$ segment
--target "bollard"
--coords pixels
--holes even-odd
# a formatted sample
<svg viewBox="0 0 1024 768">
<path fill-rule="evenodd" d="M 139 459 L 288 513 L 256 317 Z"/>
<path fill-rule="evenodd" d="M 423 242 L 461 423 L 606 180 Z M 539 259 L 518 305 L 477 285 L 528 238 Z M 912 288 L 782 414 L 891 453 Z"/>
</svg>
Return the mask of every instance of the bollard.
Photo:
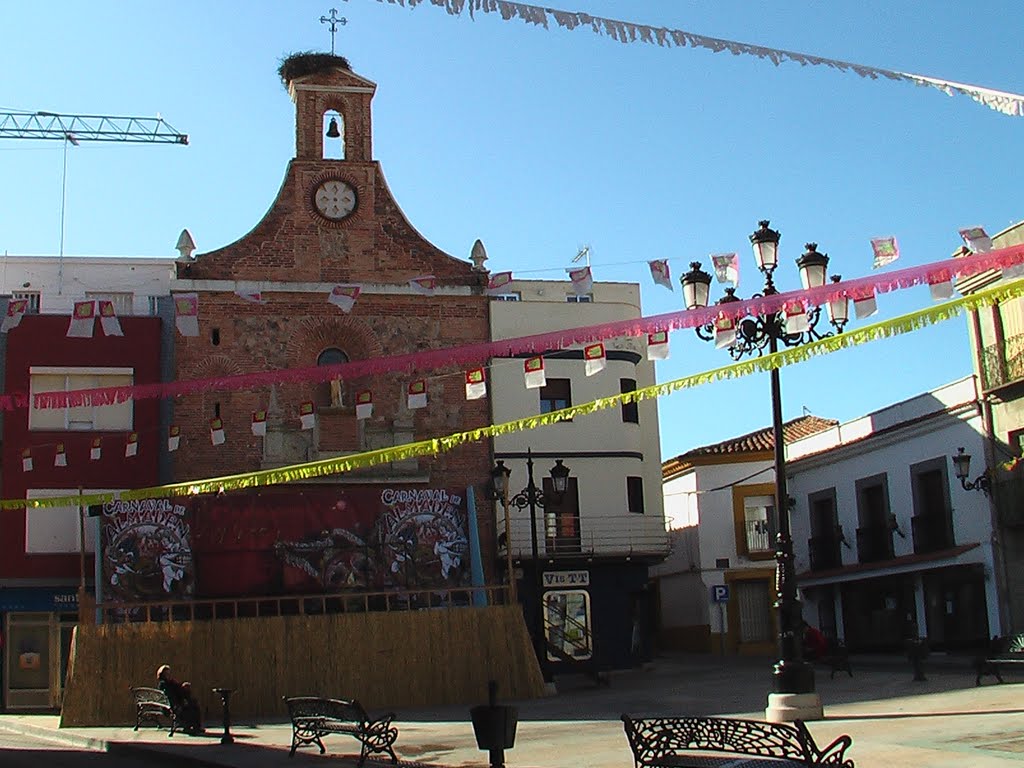
<svg viewBox="0 0 1024 768">
<path fill-rule="evenodd" d="M 514 748 L 515 735 L 518 717 L 517 709 L 513 706 L 497 704 L 497 682 L 491 679 L 488 683 L 488 704 L 476 706 L 470 709 L 472 722 L 479 750 L 489 751 L 489 768 L 504 768 L 504 750 Z"/>
<path fill-rule="evenodd" d="M 223 732 L 220 742 L 222 744 L 230 744 L 234 742 L 234 739 L 230 732 L 230 721 L 229 702 L 233 689 L 220 688 L 211 689 L 220 696 L 222 702 L 223 716 Z"/>
</svg>

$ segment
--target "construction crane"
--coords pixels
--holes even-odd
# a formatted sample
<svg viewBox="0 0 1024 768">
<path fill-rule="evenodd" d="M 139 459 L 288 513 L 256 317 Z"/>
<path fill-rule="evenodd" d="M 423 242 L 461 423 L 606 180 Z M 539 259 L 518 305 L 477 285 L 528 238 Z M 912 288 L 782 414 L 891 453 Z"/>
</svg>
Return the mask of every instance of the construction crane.
<svg viewBox="0 0 1024 768">
<path fill-rule="evenodd" d="M 159 116 L 152 118 L 60 114 L 44 111 L 29 112 L 19 111 L 0 111 L 0 139 L 27 139 L 71 141 L 75 143 L 83 141 L 188 144 L 188 135 L 180 133 Z"/>
</svg>

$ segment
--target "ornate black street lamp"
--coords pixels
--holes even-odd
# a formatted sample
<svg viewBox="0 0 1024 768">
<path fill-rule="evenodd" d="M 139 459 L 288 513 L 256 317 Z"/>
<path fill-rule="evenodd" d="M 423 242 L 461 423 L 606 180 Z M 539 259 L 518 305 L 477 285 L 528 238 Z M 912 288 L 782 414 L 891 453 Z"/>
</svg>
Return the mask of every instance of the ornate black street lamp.
<svg viewBox="0 0 1024 768">
<path fill-rule="evenodd" d="M 963 488 L 968 491 L 975 490 L 981 490 L 987 496 L 991 496 L 991 482 L 987 470 L 980 475 L 973 481 L 969 481 L 970 469 L 971 455 L 964 452 L 964 448 L 960 447 L 957 454 L 951 457 L 954 467 L 955 475 L 960 481 Z"/>
<path fill-rule="evenodd" d="M 508 520 L 508 506 L 514 506 L 519 509 L 529 508 L 531 535 L 531 582 L 533 586 L 534 607 L 532 632 L 535 650 L 542 671 L 548 679 L 544 635 L 541 574 L 539 556 L 537 521 L 537 508 L 544 508 L 547 501 L 557 505 L 563 499 L 567 489 L 570 471 L 559 458 L 549 472 L 552 482 L 552 491 L 549 495 L 535 484 L 533 469 L 532 450 L 528 448 L 527 455 L 528 484 L 525 488 L 510 498 L 507 484 L 512 471 L 499 460 L 491 472 L 492 491 L 495 497 L 502 499 L 505 505 L 506 520 Z M 511 541 L 506 538 L 506 547 L 511 559 Z M 506 526 L 507 535 L 510 529 Z"/>
<path fill-rule="evenodd" d="M 785 469 L 785 455 L 779 369 L 773 368 L 770 373 L 771 386 L 776 508 L 778 531 L 775 558 L 777 562 L 775 607 L 778 613 L 778 659 L 773 669 L 773 694 L 769 695 L 766 718 L 775 721 L 821 718 L 822 714 L 820 699 L 815 691 L 813 667 L 802 658 L 801 607 L 797 591 Z M 815 330 L 821 314 L 819 306 L 806 311 L 806 329 L 790 332 L 786 327 L 786 318 L 783 311 L 744 318 L 735 324 L 735 340 L 728 349 L 733 359 L 776 352 L 780 345 L 792 347 L 832 335 L 832 332 L 820 333 Z M 765 219 L 750 237 L 757 266 L 764 276 L 764 288 L 754 298 L 778 294 L 773 281 L 773 273 L 778 264 L 779 232 L 769 228 L 769 222 Z M 699 262 L 693 262 L 689 272 L 681 278 L 684 300 L 688 309 L 708 306 L 711 275 L 701 270 Z M 825 284 L 828 256 L 817 251 L 817 244 L 808 242 L 806 251 L 797 261 L 804 289 L 819 287 Z M 825 308 L 835 332 L 841 332 L 848 319 L 848 304 L 845 296 L 829 301 Z M 714 339 L 714 324 L 695 329 L 699 337 L 709 341 Z M 734 288 L 728 288 L 719 305 L 739 301 Z M 841 279 L 834 275 L 831 280 L 837 282 Z"/>
</svg>

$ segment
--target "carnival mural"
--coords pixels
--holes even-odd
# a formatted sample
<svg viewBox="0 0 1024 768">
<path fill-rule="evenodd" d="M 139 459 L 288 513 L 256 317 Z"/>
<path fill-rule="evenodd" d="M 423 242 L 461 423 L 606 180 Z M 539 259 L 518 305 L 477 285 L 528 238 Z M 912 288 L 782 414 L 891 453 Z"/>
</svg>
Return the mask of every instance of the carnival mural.
<svg viewBox="0 0 1024 768">
<path fill-rule="evenodd" d="M 468 578 L 467 515 L 464 494 L 452 489 L 365 486 L 345 489 L 331 488 L 278 489 L 253 494 L 197 499 L 193 520 L 198 592 L 202 596 L 298 594 L 350 591 L 431 590 L 464 585 Z"/>
<path fill-rule="evenodd" d="M 193 594 L 195 584 L 190 527 L 187 518 L 187 507 L 169 499 L 159 499 L 107 502 L 101 506 L 104 600 L 111 602 L 132 602 L 186 599 Z"/>
</svg>

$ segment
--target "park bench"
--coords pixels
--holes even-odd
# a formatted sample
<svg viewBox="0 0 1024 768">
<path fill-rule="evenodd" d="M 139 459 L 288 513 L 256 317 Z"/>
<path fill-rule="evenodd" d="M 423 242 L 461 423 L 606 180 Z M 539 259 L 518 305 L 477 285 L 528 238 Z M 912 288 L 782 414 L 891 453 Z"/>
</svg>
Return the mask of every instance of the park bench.
<svg viewBox="0 0 1024 768">
<path fill-rule="evenodd" d="M 158 689 L 146 687 L 134 687 L 130 689 L 134 699 L 136 708 L 136 722 L 134 730 L 138 730 L 143 720 L 152 721 L 157 728 L 162 728 L 162 720 L 166 718 L 169 723 L 169 737 L 173 736 L 177 725 L 176 717 L 166 694 Z"/>
<path fill-rule="evenodd" d="M 980 686 L 982 677 L 994 675 L 999 683 L 1003 683 L 1002 672 L 1008 666 L 1024 664 L 1024 633 L 1012 636 L 994 637 L 990 642 L 988 652 L 977 656 L 975 660 L 976 686 Z"/>
<path fill-rule="evenodd" d="M 819 749 L 804 724 L 799 721 L 789 724 L 727 718 L 707 717 L 634 718 L 622 714 L 625 731 L 637 768 L 697 768 L 727 764 L 734 767 L 799 768 L 822 766 L 837 766 L 841 768 L 854 768 L 853 761 L 845 758 L 844 754 L 853 742 L 848 735 L 841 736 L 823 749 Z M 715 758 L 716 752 L 752 758 L 748 760 Z"/>
<path fill-rule="evenodd" d="M 397 758 L 392 747 L 398 735 L 398 730 L 391 725 L 395 713 L 388 713 L 377 719 L 371 719 L 358 701 L 315 697 L 284 697 L 286 702 L 293 729 L 292 743 L 289 757 L 294 756 L 297 747 L 316 743 L 322 755 L 326 750 L 321 739 L 327 735 L 337 733 L 353 736 L 362 744 L 358 765 L 362 766 L 368 755 L 376 753 L 387 753 L 396 764 Z"/>
</svg>

